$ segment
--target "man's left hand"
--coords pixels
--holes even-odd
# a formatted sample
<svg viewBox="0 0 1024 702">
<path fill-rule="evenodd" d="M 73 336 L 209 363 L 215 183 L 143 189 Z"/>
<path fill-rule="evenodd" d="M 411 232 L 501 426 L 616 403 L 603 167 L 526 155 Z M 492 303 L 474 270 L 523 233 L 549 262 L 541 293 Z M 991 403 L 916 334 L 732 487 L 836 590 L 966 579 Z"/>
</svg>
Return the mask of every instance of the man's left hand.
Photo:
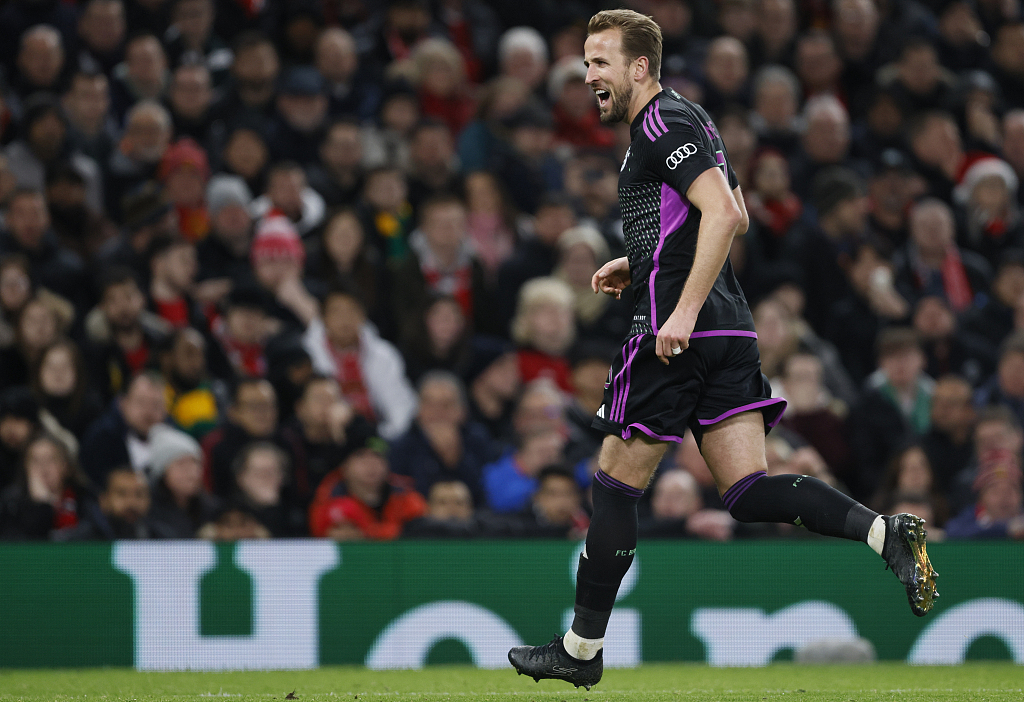
<svg viewBox="0 0 1024 702">
<path fill-rule="evenodd" d="M 689 339 L 696 321 L 696 319 L 676 308 L 660 329 L 657 336 L 656 345 L 656 353 L 662 363 L 667 364 L 671 358 L 682 353 L 688 346 Z"/>
</svg>

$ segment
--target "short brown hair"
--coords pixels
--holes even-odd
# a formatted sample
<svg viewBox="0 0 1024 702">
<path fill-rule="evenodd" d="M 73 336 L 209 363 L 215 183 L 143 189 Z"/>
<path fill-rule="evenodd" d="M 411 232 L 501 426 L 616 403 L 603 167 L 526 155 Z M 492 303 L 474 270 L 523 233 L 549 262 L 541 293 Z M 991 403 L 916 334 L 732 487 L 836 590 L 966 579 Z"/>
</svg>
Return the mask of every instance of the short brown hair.
<svg viewBox="0 0 1024 702">
<path fill-rule="evenodd" d="M 662 51 L 662 33 L 656 22 L 650 17 L 628 9 L 616 9 L 598 12 L 590 19 L 587 30 L 588 36 L 607 30 L 616 29 L 620 31 L 622 52 L 630 63 L 643 55 L 649 61 L 649 75 L 656 81 L 660 79 L 660 70 Z"/>
</svg>

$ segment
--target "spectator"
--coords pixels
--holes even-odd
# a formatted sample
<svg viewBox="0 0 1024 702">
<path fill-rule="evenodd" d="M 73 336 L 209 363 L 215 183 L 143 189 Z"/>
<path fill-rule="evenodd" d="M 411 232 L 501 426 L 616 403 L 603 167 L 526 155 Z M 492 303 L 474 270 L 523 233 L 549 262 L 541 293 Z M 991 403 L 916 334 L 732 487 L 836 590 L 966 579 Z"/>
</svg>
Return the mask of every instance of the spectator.
<svg viewBox="0 0 1024 702">
<path fill-rule="evenodd" d="M 203 312 L 190 295 L 194 287 L 198 264 L 195 245 L 180 236 L 171 237 L 159 236 L 152 241 L 148 250 L 150 265 L 149 303 L 150 311 L 175 330 L 189 326 L 204 330 L 208 325 Z"/>
<path fill-rule="evenodd" d="M 461 377 L 465 374 L 472 360 L 474 343 L 465 315 L 456 299 L 445 296 L 431 296 L 415 332 L 411 334 L 403 352 L 407 368 L 406 375 L 416 384 L 426 372 L 436 370 L 449 371 Z"/>
<path fill-rule="evenodd" d="M 226 134 L 220 152 L 221 170 L 226 174 L 241 177 L 252 192 L 262 192 L 266 181 L 266 170 L 270 161 L 269 151 L 264 135 L 265 129 L 257 118 L 240 119 Z"/>
<path fill-rule="evenodd" d="M 501 74 L 516 78 L 532 90 L 538 90 L 548 72 L 548 53 L 547 44 L 539 32 L 531 27 L 520 26 L 511 28 L 503 33 L 498 43 L 498 57 Z"/>
<path fill-rule="evenodd" d="M 124 132 L 105 169 L 106 212 L 117 222 L 131 227 L 125 197 L 136 191 L 140 183 L 155 178 L 160 163 L 173 135 L 173 126 L 169 112 L 158 102 L 150 100 L 141 100 L 130 109 L 125 118 Z"/>
<path fill-rule="evenodd" d="M 914 200 L 925 193 L 925 185 L 923 179 L 911 168 L 909 160 L 903 152 L 895 148 L 871 149 L 880 152 L 875 158 L 875 170 L 868 184 L 868 194 L 870 202 L 870 227 L 884 238 L 887 246 L 894 248 L 901 247 L 905 244 L 909 236 L 908 227 L 908 215 Z"/>
<path fill-rule="evenodd" d="M 1020 109 L 1007 111 L 1002 120 L 1003 142 L 1003 155 L 1006 160 L 1013 168 L 1015 173 L 1018 177 L 1018 184 L 1024 176 L 1024 110 Z M 1018 202 L 1024 201 L 1024 189 L 1018 188 Z"/>
<path fill-rule="evenodd" d="M 196 536 L 202 539 L 225 542 L 233 542 L 241 540 L 268 539 L 272 534 L 249 512 L 236 507 L 229 507 L 224 510 L 216 520 L 205 525 L 199 530 Z"/>
<path fill-rule="evenodd" d="M 317 372 L 337 379 L 345 399 L 358 414 L 378 423 L 380 434 L 391 441 L 406 431 L 415 413 L 415 395 L 404 374 L 404 363 L 397 349 L 379 336 L 367 320 L 361 302 L 352 294 L 342 289 L 334 289 L 324 299 L 322 318 L 316 318 L 307 327 L 303 342 Z"/>
<path fill-rule="evenodd" d="M 249 252 L 252 236 L 252 220 L 249 210 L 253 197 L 242 177 L 222 174 L 211 177 L 206 190 L 206 207 L 210 221 L 210 234 L 197 244 L 197 254 L 199 266 L 198 278 L 212 293 L 203 302 L 218 302 L 236 285 L 251 275 Z"/>
<path fill-rule="evenodd" d="M 1024 417 L 1024 332 L 1018 331 L 1007 337 L 1001 345 L 996 371 L 992 378 L 982 385 L 975 394 L 975 405 L 980 408 L 993 405 L 1002 405 L 1012 410 L 1020 422 Z"/>
<path fill-rule="evenodd" d="M 165 151 L 157 173 L 157 179 L 163 185 L 166 197 L 176 209 L 180 234 L 190 242 L 197 242 L 206 236 L 210 228 L 209 216 L 204 199 L 207 182 L 210 176 L 209 167 L 205 151 L 189 137 L 184 137 L 173 144 Z"/>
<path fill-rule="evenodd" d="M 763 146 L 773 148 L 783 152 L 790 152 L 798 146 L 799 138 L 799 127 L 798 112 L 800 105 L 800 87 L 798 79 L 788 68 L 776 65 L 769 65 L 760 69 L 754 76 L 752 124 L 759 137 L 759 143 Z"/>
<path fill-rule="evenodd" d="M 1018 176 L 1008 162 L 994 158 L 984 158 L 975 162 L 966 172 L 962 181 L 954 190 L 954 198 L 963 211 L 967 226 L 966 234 L 963 238 L 965 247 L 984 256 L 993 267 L 997 265 L 1001 255 L 1007 248 L 1019 248 L 1024 242 L 1024 228 L 1018 203 Z"/>
<path fill-rule="evenodd" d="M 409 245 L 412 255 L 394 271 L 392 305 L 399 336 L 404 341 L 410 341 L 417 328 L 417 321 L 424 313 L 426 303 L 431 294 L 449 296 L 456 300 L 475 331 L 485 333 L 494 329 L 494 318 L 483 268 L 473 253 L 466 228 L 466 211 L 462 201 L 452 196 L 440 196 L 426 202 L 421 209 L 420 227 L 409 236 Z"/>
<path fill-rule="evenodd" d="M 1024 59 L 1020 58 L 1024 47 L 1024 22 L 1019 17 L 1015 20 L 1004 23 L 995 31 L 991 54 L 993 75 L 998 83 L 1008 104 L 1018 106 L 1024 105 Z"/>
<path fill-rule="evenodd" d="M 506 194 L 495 175 L 487 171 L 474 171 L 468 173 L 465 178 L 467 217 L 467 227 L 469 238 L 479 260 L 484 268 L 489 284 L 496 284 L 499 268 L 512 256 L 517 238 L 515 216 Z"/>
<path fill-rule="evenodd" d="M 518 515 L 519 526 L 528 538 L 566 538 L 574 540 L 583 539 L 589 526 L 589 519 L 582 506 L 582 492 L 571 471 L 559 465 L 548 465 L 537 474 L 537 486 L 526 509 Z"/>
<path fill-rule="evenodd" d="M 32 370 L 39 362 L 44 350 L 61 336 L 69 327 L 74 315 L 70 303 L 49 293 L 41 292 L 24 305 L 18 318 L 13 345 L 0 350 L 0 390 L 16 385 L 23 384 L 30 379 Z"/>
<path fill-rule="evenodd" d="M 243 120 L 251 120 L 257 131 L 265 129 L 272 115 L 276 85 L 280 69 L 280 59 L 276 48 L 269 38 L 257 31 L 244 31 L 235 38 L 233 45 L 234 60 L 231 66 L 231 79 L 227 84 L 224 94 L 215 107 L 216 114 L 234 126 Z"/>
<path fill-rule="evenodd" d="M 849 114 L 843 104 L 833 95 L 824 94 L 809 99 L 805 104 L 803 116 L 805 127 L 800 147 L 790 159 L 790 168 L 795 192 L 804 201 L 809 200 L 816 186 L 818 174 L 830 167 L 841 166 L 858 170 L 857 164 L 849 160 L 851 133 Z M 864 190 L 862 183 L 858 188 Z"/>
<path fill-rule="evenodd" d="M 187 137 L 204 146 L 211 143 L 211 130 L 213 125 L 212 112 L 214 93 L 210 71 L 202 64 L 189 63 L 178 66 L 173 72 L 168 90 L 168 103 L 174 126 L 174 135 L 179 139 Z M 197 2 L 206 3 L 210 0 L 179 0 L 179 5 Z"/>
<path fill-rule="evenodd" d="M 304 501 L 311 499 L 321 481 L 344 460 L 349 428 L 354 422 L 358 424 L 364 420 L 357 419 L 350 405 L 343 399 L 337 381 L 331 377 L 313 375 L 304 385 L 294 407 L 294 419 L 282 429 L 282 437 L 292 451 L 294 480 L 298 494 Z"/>
<path fill-rule="evenodd" d="M 312 297 L 302 281 L 305 251 L 294 225 L 288 218 L 274 211 L 258 222 L 250 251 L 253 277 L 261 288 L 272 295 L 272 303 L 266 310 L 287 329 L 295 331 L 305 327 L 318 314 L 319 308 L 316 300 Z"/>
<path fill-rule="evenodd" d="M 73 75 L 69 89 L 63 96 L 62 103 L 68 123 L 68 139 L 73 149 L 82 153 L 104 166 L 108 163 L 117 142 L 117 129 L 109 113 L 110 99 L 109 81 L 106 75 L 99 73 L 91 73 L 80 70 Z M 94 0 L 92 4 L 108 2 L 106 0 Z M 110 0 L 111 4 L 121 4 L 116 0 Z"/>
<path fill-rule="evenodd" d="M 455 154 L 452 132 L 446 124 L 435 119 L 428 118 L 416 125 L 410 134 L 409 143 L 409 162 L 406 170 L 409 190 L 409 199 L 422 224 L 424 216 L 425 203 L 460 190 L 462 185 Z"/>
<path fill-rule="evenodd" d="M 62 529 L 54 533 L 52 539 L 59 542 L 133 540 L 172 538 L 173 534 L 162 525 L 149 519 L 151 500 L 149 489 L 145 478 L 132 468 L 116 466 L 107 472 L 103 483 L 104 487 L 95 505 L 89 504 L 76 525 Z"/>
<path fill-rule="evenodd" d="M 414 88 L 405 79 L 397 79 L 386 84 L 377 120 L 378 124 L 366 127 L 363 132 L 366 164 L 374 169 L 388 167 L 401 170 L 407 168 L 409 160 L 409 142 L 412 131 L 421 119 L 420 105 Z"/>
<path fill-rule="evenodd" d="M 326 207 L 323 198 L 307 184 L 306 176 L 301 166 L 293 161 L 282 161 L 273 165 L 268 171 L 266 191 L 251 204 L 251 212 L 255 218 L 279 216 L 283 215 L 293 224 L 302 237 L 308 234 L 322 223 L 325 215 Z"/>
<path fill-rule="evenodd" d="M 32 372 L 32 390 L 41 408 L 53 416 L 60 425 L 71 432 L 78 440 L 82 439 L 88 426 L 103 411 L 99 395 L 90 386 L 82 355 L 77 345 L 69 339 L 59 339 L 42 350 Z"/>
<path fill-rule="evenodd" d="M 938 526 L 944 525 L 948 513 L 947 503 L 941 490 L 926 452 L 920 444 L 914 443 L 897 452 L 890 461 L 885 476 L 873 502 L 879 509 L 886 509 L 901 496 L 915 495 L 924 497 L 932 511 L 931 522 Z"/>
<path fill-rule="evenodd" d="M 80 172 L 69 162 L 63 161 L 53 165 L 46 175 L 45 197 L 53 231 L 57 238 L 58 245 L 67 252 L 75 254 L 85 261 L 93 260 L 100 247 L 116 234 L 116 229 L 110 221 L 97 210 L 90 207 L 88 203 L 87 182 Z"/>
<path fill-rule="evenodd" d="M 360 121 L 369 119 L 376 113 L 381 96 L 380 87 L 360 69 L 356 43 L 351 34 L 341 27 L 328 27 L 321 32 L 316 42 L 314 64 L 325 80 L 329 105 L 328 112 L 332 117 L 351 116 Z"/>
<path fill-rule="evenodd" d="M 1014 329 L 1015 311 L 1024 300 L 1024 253 L 1020 250 L 1007 250 L 1001 257 L 990 288 L 990 296 L 984 304 L 965 313 L 961 327 L 962 334 L 974 337 L 987 347 L 990 356 L 994 358 L 996 348 Z"/>
<path fill-rule="evenodd" d="M 323 78 L 315 68 L 303 66 L 289 69 L 283 74 L 276 98 L 276 114 L 269 127 L 268 144 L 273 159 L 293 159 L 303 166 L 308 166 L 318 160 L 318 152 L 328 111 L 328 101 Z"/>
<path fill-rule="evenodd" d="M 0 540 L 47 540 L 53 531 L 76 526 L 83 509 L 83 501 L 90 497 L 85 480 L 67 447 L 59 439 L 47 434 L 39 434 L 26 445 L 22 474 L 16 484 L 0 493 Z"/>
<path fill-rule="evenodd" d="M 272 297 L 263 288 L 253 285 L 234 286 L 225 299 L 222 314 L 212 325 L 212 334 L 220 347 L 220 352 L 227 359 L 229 366 L 222 375 L 231 375 L 242 378 L 249 377 L 262 377 L 268 374 L 269 367 L 265 351 L 268 340 L 273 335 L 274 322 L 266 312 L 273 304 Z"/>
<path fill-rule="evenodd" d="M 504 145 L 503 133 L 508 120 L 521 109 L 530 98 L 530 90 L 523 82 L 511 76 L 499 75 L 491 80 L 482 87 L 478 100 L 477 117 L 464 128 L 458 139 L 458 156 L 464 173 L 470 173 L 489 168 Z"/>
<path fill-rule="evenodd" d="M 475 504 L 482 505 L 484 501 L 482 478 L 483 466 L 493 459 L 495 452 L 486 429 L 468 420 L 465 390 L 458 377 L 443 371 L 430 371 L 420 380 L 417 416 L 408 431 L 393 443 L 390 459 L 391 470 L 396 474 L 411 477 L 415 488 L 420 494 L 429 494 L 431 486 L 438 481 L 457 479 L 469 487 Z"/>
<path fill-rule="evenodd" d="M 291 505 L 286 493 L 286 487 L 290 463 L 286 454 L 274 443 L 258 441 L 244 447 L 233 462 L 235 488 L 229 504 L 252 516 L 274 537 L 292 537 L 305 534 L 302 511 Z"/>
<path fill-rule="evenodd" d="M 80 461 L 85 472 L 95 485 L 105 485 L 110 466 L 126 466 L 139 473 L 145 475 L 151 456 L 152 429 L 166 420 L 163 378 L 154 372 L 143 372 L 132 377 L 125 390 L 90 427 L 83 438 L 80 451 Z"/>
<path fill-rule="evenodd" d="M 827 96 L 838 98 L 842 96 L 841 78 L 844 66 L 832 36 L 822 30 L 812 30 L 803 34 L 797 41 L 794 60 L 795 70 L 803 85 L 804 95 L 808 98 Z"/>
<path fill-rule="evenodd" d="M 917 162 L 917 170 L 927 181 L 929 194 L 939 198 L 944 201 L 950 201 L 953 188 L 958 181 L 967 156 L 964 151 L 959 129 L 955 120 L 949 113 L 941 111 L 928 111 L 913 118 L 908 125 L 907 134 L 912 153 Z"/>
<path fill-rule="evenodd" d="M 78 22 L 78 35 L 81 45 L 77 58 L 78 66 L 95 74 L 108 76 L 112 75 L 115 66 L 124 59 L 124 44 L 127 34 L 124 4 L 122 0 L 90 0 L 82 7 Z"/>
<path fill-rule="evenodd" d="M 286 333 L 272 338 L 265 348 L 268 368 L 267 377 L 274 386 L 278 397 L 279 418 L 283 425 L 295 417 L 295 406 L 303 392 L 307 383 L 314 379 L 314 372 L 310 356 L 303 347 L 301 335 L 293 333 Z"/>
<path fill-rule="evenodd" d="M 618 343 L 628 335 L 632 322 L 632 305 L 629 299 L 624 300 L 605 295 L 595 295 L 591 286 L 593 273 L 612 257 L 605 240 L 597 230 L 590 227 L 580 226 L 564 231 L 558 242 L 560 254 L 558 265 L 552 276 L 566 282 L 572 290 L 577 334 L 581 339 L 594 339 Z"/>
<path fill-rule="evenodd" d="M 775 63 L 791 65 L 795 49 L 798 21 L 796 6 L 792 0 L 763 0 L 759 3 L 758 10 L 760 19 L 755 28 L 756 35 L 751 43 L 753 47 L 754 65 L 762 65 Z"/>
<path fill-rule="evenodd" d="M 227 45 L 214 31 L 217 9 L 213 0 L 179 0 L 174 5 L 171 16 L 171 24 L 164 35 L 165 44 L 170 64 L 178 67 L 191 64 L 201 66 L 211 75 L 215 76 L 215 83 L 219 85 L 224 82 L 234 57 Z"/>
<path fill-rule="evenodd" d="M 864 495 L 867 499 L 878 487 L 881 476 L 878 467 L 886 464 L 900 445 L 913 438 L 924 435 L 929 427 L 934 381 L 923 373 L 924 359 L 920 344 L 912 330 L 898 327 L 885 330 L 878 338 L 878 369 L 867 379 L 867 388 L 858 406 L 854 408 L 850 418 L 851 441 L 858 467 L 855 479 L 851 479 L 851 487 L 855 495 Z"/>
<path fill-rule="evenodd" d="M 920 339 L 927 361 L 925 371 L 934 379 L 950 373 L 962 375 L 973 384 L 979 384 L 993 372 L 996 360 L 992 358 L 992 350 L 987 343 L 971 334 L 962 333 L 957 327 L 957 318 L 944 299 L 936 296 L 928 296 L 920 299 L 913 312 L 912 324 Z"/>
<path fill-rule="evenodd" d="M 237 487 L 235 465 L 236 460 L 246 446 L 257 441 L 275 441 L 278 437 L 278 418 L 275 392 L 272 385 L 266 379 L 249 377 L 237 381 L 234 386 L 230 405 L 226 414 L 226 421 L 219 427 L 206 435 L 202 442 L 204 457 L 204 484 L 213 494 L 223 498 L 229 497 Z"/>
<path fill-rule="evenodd" d="M 424 515 L 427 510 L 426 501 L 404 479 L 389 473 L 386 457 L 386 445 L 380 437 L 368 432 L 350 438 L 350 453 L 340 465 L 321 483 L 309 512 L 310 534 L 315 537 L 325 537 L 340 541 L 359 540 L 365 539 L 379 541 L 393 540 L 399 536 L 405 524 Z"/>
<path fill-rule="evenodd" d="M 493 169 L 500 179 L 518 210 L 535 215 L 544 202 L 548 193 L 558 192 L 563 189 L 563 178 L 562 165 L 554 156 L 552 152 L 554 137 L 553 122 L 549 110 L 534 100 L 530 100 L 504 120 L 506 138 L 505 143 L 495 150 Z"/>
<path fill-rule="evenodd" d="M 551 69 L 547 83 L 547 95 L 553 106 L 554 129 L 556 143 L 567 144 L 580 148 L 601 149 L 610 149 L 615 143 L 614 131 L 601 123 L 591 89 L 586 83 L 587 67 L 579 55 L 563 57 Z"/>
<path fill-rule="evenodd" d="M 168 416 L 173 423 L 192 437 L 200 440 L 218 425 L 220 416 L 213 385 L 208 377 L 206 357 L 207 343 L 203 335 L 194 328 L 184 327 L 173 332 L 160 356 L 160 369 L 166 380 L 165 392 Z"/>
<path fill-rule="evenodd" d="M 131 270 L 120 267 L 111 267 L 105 271 L 100 283 L 100 302 L 85 320 L 87 339 L 86 351 L 98 391 L 107 399 L 121 393 L 127 380 L 146 368 L 155 349 L 171 331 L 169 325 L 145 310 L 146 300 Z"/>
<path fill-rule="evenodd" d="M 973 457 L 973 437 L 977 414 L 971 402 L 972 387 L 964 378 L 954 375 L 946 375 L 937 380 L 932 396 L 931 425 L 929 431 L 921 440 L 921 445 L 933 470 L 936 491 L 943 495 L 949 491 L 957 474 L 968 467 Z"/>
<path fill-rule="evenodd" d="M 842 81 L 853 99 L 861 98 L 875 83 L 875 76 L 890 51 L 889 47 L 881 46 L 878 38 L 880 23 L 879 11 L 872 2 L 865 0 L 841 0 L 832 3 L 834 18 L 834 30 L 836 46 L 844 64 Z"/>
<path fill-rule="evenodd" d="M 499 339 L 488 339 L 482 341 L 474 354 L 473 361 L 466 374 L 469 414 L 471 420 L 487 428 L 492 440 L 506 440 L 521 382 L 517 355 L 509 343 Z"/>
<path fill-rule="evenodd" d="M 494 535 L 494 530 L 486 530 L 486 522 L 474 511 L 472 495 L 467 485 L 456 479 L 442 479 L 432 484 L 427 494 L 426 511 L 423 517 L 407 522 L 402 533 L 402 538 L 451 538 L 466 539 L 481 536 Z"/>
<path fill-rule="evenodd" d="M 972 485 L 978 500 L 947 523 L 946 529 L 949 539 L 1024 539 L 1024 498 L 1022 494 L 1020 460 L 1018 455 L 1004 451 L 992 451 L 982 456 L 978 474 Z"/>
<path fill-rule="evenodd" d="M 456 47 L 444 38 L 428 38 L 418 43 L 409 56 L 412 66 L 412 76 L 418 92 L 421 111 L 424 116 L 440 120 L 447 126 L 453 135 L 457 135 L 472 119 L 475 107 L 472 97 L 467 88 L 465 65 Z"/>
<path fill-rule="evenodd" d="M 161 525 L 161 531 L 166 531 L 168 538 L 188 539 L 193 538 L 201 527 L 216 518 L 220 509 L 220 502 L 204 491 L 203 478 L 202 450 L 198 442 L 187 434 L 168 427 L 155 432 L 151 443 L 150 474 L 152 501 L 149 516 L 152 521 Z"/>
<path fill-rule="evenodd" d="M 714 114 L 727 104 L 737 103 L 749 107 L 750 99 L 748 82 L 749 68 L 747 52 L 742 42 L 734 37 L 722 36 L 713 40 L 709 45 L 704 64 L 704 97 L 701 103 L 710 114 Z"/>
<path fill-rule="evenodd" d="M 639 528 L 643 538 L 699 538 L 717 541 L 731 541 L 736 524 L 726 510 L 704 509 L 700 488 L 692 474 L 684 470 L 672 469 L 662 473 L 654 483 L 651 500 L 651 516 L 643 521 Z"/>
<path fill-rule="evenodd" d="M 620 350 L 620 344 L 600 342 L 584 342 L 577 345 L 570 354 L 573 392 L 565 411 L 565 418 L 570 428 L 570 432 L 577 440 L 580 446 L 580 453 L 586 456 L 595 456 L 604 440 L 605 432 L 592 426 L 593 419 L 598 412 L 604 400 L 605 383 L 608 379 L 610 370 L 610 361 Z"/>
<path fill-rule="evenodd" d="M 526 383 L 539 377 L 551 379 L 565 392 L 572 392 L 571 375 L 566 355 L 575 337 L 575 326 L 573 322 L 573 294 L 568 285 L 555 277 L 533 279 L 521 288 L 519 305 L 512 323 L 512 335 L 519 347 L 518 353 L 521 376 Z"/>
<path fill-rule="evenodd" d="M 30 275 L 30 263 L 26 257 L 19 255 L 8 255 L 0 258 L 0 347 L 10 346 L 15 340 L 17 320 L 23 308 L 33 296 L 33 287 Z"/>
<path fill-rule="evenodd" d="M 123 229 L 117 237 L 105 241 L 98 250 L 95 257 L 97 263 L 104 268 L 117 266 L 129 268 L 135 275 L 136 279 L 147 287 L 150 273 L 147 252 L 153 240 L 161 236 L 169 236 L 178 234 L 177 212 L 164 198 L 162 190 L 157 183 L 148 180 L 125 197 L 122 203 Z"/>
<path fill-rule="evenodd" d="M 25 450 L 29 442 L 41 427 L 39 407 L 29 391 L 25 387 L 17 386 L 0 393 L 0 492 L 16 481 L 18 474 L 18 466 L 22 465 Z"/>
<path fill-rule="evenodd" d="M 40 24 L 27 29 L 21 36 L 15 65 L 17 70 L 13 77 L 12 86 L 19 97 L 24 99 L 34 93 L 43 91 L 60 92 L 65 78 L 66 55 L 64 39 L 59 31 L 51 25 Z"/>
<path fill-rule="evenodd" d="M 360 209 L 364 227 L 369 236 L 369 242 L 379 250 L 388 262 L 402 262 L 407 252 L 407 237 L 413 227 L 413 209 L 408 199 L 408 187 L 401 170 L 396 167 L 384 166 L 367 172 Z"/>
<path fill-rule="evenodd" d="M 363 149 L 361 128 L 355 120 L 348 118 L 337 118 L 326 129 L 318 151 L 319 161 L 307 165 L 307 175 L 310 186 L 320 194 L 329 208 L 350 207 L 354 206 L 365 184 L 365 176 L 363 166 Z"/>
<path fill-rule="evenodd" d="M 936 295 L 946 300 L 955 312 L 962 312 L 972 306 L 977 295 L 988 288 L 992 272 L 984 258 L 973 252 L 960 249 L 955 242 L 955 222 L 950 207 L 937 199 L 931 198 L 917 202 L 909 213 L 910 239 L 905 249 L 895 259 L 897 286 L 904 298 L 914 303 L 924 295 Z"/>
<path fill-rule="evenodd" d="M 115 69 L 112 90 L 112 111 L 123 121 L 133 106 L 143 101 L 162 101 L 168 81 L 168 62 L 163 47 L 157 37 L 151 34 L 137 34 L 128 41 L 125 48 L 125 61 Z"/>
<path fill-rule="evenodd" d="M 6 229 L 0 237 L 0 255 L 20 254 L 28 260 L 30 273 L 34 283 L 54 292 L 80 307 L 86 304 L 86 283 L 84 262 L 75 254 L 60 247 L 56 236 L 52 229 L 44 195 L 39 190 L 19 189 L 12 194 L 7 207 L 5 221 Z"/>
</svg>

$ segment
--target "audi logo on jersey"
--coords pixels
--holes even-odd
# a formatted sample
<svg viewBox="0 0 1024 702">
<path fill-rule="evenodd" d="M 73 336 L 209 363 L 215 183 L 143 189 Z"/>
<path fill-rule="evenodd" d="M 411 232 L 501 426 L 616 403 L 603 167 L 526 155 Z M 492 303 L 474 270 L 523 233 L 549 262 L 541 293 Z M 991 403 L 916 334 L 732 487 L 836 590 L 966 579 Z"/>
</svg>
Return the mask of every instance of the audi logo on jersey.
<svg viewBox="0 0 1024 702">
<path fill-rule="evenodd" d="M 683 160 L 697 152 L 697 148 L 693 143 L 688 143 L 679 147 L 666 158 L 666 164 L 669 169 L 674 170 Z"/>
</svg>

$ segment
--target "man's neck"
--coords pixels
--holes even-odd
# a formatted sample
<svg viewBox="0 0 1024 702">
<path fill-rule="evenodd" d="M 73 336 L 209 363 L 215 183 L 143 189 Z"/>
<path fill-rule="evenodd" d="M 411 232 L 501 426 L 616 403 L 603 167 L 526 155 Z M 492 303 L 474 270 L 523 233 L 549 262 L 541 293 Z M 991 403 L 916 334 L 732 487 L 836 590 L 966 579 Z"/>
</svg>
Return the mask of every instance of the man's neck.
<svg viewBox="0 0 1024 702">
<path fill-rule="evenodd" d="M 663 89 L 659 81 L 649 81 L 643 85 L 639 87 L 634 91 L 633 98 L 630 103 L 626 120 L 627 124 L 631 124 L 644 106 Z"/>
</svg>

